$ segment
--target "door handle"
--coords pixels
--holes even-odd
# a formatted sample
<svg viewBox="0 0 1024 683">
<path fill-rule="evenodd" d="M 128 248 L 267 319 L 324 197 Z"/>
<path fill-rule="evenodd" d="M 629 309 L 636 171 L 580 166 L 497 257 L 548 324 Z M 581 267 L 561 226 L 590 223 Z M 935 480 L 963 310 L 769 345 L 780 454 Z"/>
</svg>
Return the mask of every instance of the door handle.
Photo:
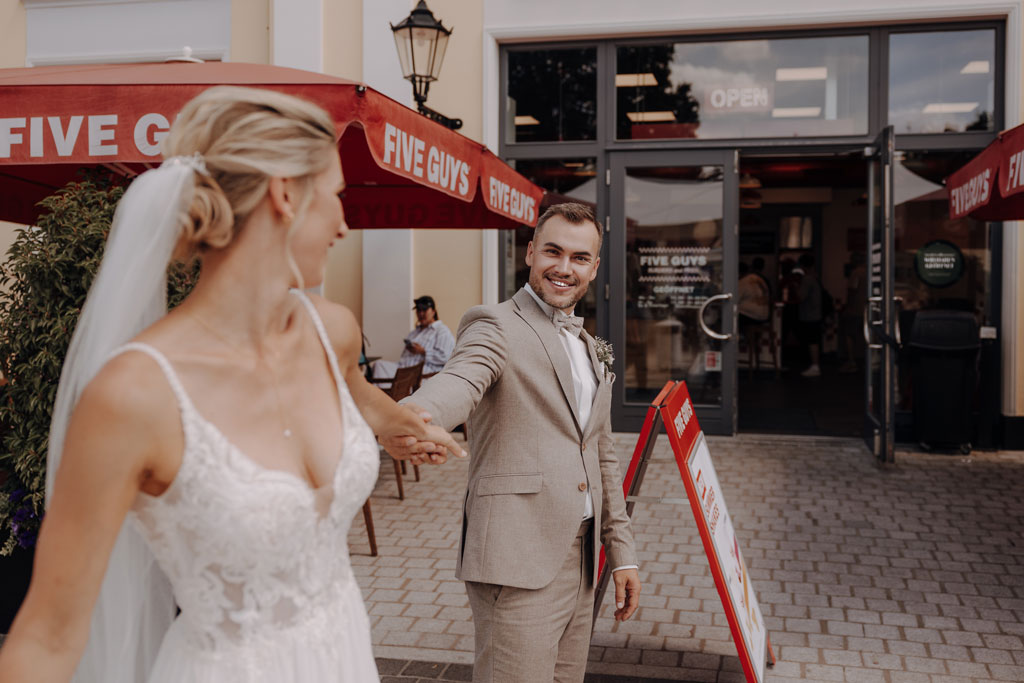
<svg viewBox="0 0 1024 683">
<path fill-rule="evenodd" d="M 710 329 L 706 324 L 704 318 L 705 312 L 707 308 L 711 303 L 719 301 L 727 301 L 732 299 L 732 293 L 724 293 L 708 297 L 701 306 L 698 313 L 698 322 L 703 332 L 709 337 L 718 340 L 724 341 L 730 339 L 732 335 L 731 333 L 720 333 Z"/>
</svg>

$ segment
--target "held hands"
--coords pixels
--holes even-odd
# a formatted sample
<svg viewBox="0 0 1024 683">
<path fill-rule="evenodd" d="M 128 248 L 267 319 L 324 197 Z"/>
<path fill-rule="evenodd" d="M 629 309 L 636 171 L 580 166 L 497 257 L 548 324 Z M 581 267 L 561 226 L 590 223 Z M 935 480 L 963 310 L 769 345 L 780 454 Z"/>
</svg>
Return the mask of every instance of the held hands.
<svg viewBox="0 0 1024 683">
<path fill-rule="evenodd" d="M 427 463 L 442 464 L 446 461 L 449 452 L 460 459 L 469 456 L 455 441 L 449 433 L 439 426 L 428 424 L 432 416 L 421 407 L 411 404 L 402 404 L 412 419 L 403 421 L 389 434 L 380 434 L 379 442 L 391 456 L 398 460 L 408 460 L 415 465 Z"/>
<path fill-rule="evenodd" d="M 418 355 L 425 355 L 426 352 L 423 346 L 415 342 L 407 342 L 406 345 L 407 349 L 412 353 Z"/>
<path fill-rule="evenodd" d="M 639 595 L 641 591 L 641 586 L 637 569 L 631 568 L 613 572 L 613 580 L 615 587 L 615 598 L 616 610 L 614 615 L 615 621 L 626 621 L 633 615 L 639 604 Z"/>
</svg>

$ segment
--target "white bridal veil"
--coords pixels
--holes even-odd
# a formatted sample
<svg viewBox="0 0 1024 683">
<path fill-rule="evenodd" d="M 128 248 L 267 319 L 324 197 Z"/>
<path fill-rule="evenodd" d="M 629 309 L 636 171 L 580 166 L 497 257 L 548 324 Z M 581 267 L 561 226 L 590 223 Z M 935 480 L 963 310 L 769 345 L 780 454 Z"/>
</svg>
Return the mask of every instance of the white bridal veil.
<svg viewBox="0 0 1024 683">
<path fill-rule="evenodd" d="M 81 392 L 115 350 L 166 313 L 166 270 L 179 235 L 179 217 L 193 199 L 195 171 L 206 173 L 200 156 L 188 157 L 175 157 L 136 178 L 118 204 L 99 271 L 89 292 L 64 363 L 53 412 L 48 452 L 46 491 L 48 501 L 52 495 L 69 419 Z M 159 647 L 176 611 L 170 586 L 146 544 L 129 520 L 125 522 L 118 536 L 92 616 L 89 641 L 73 680 L 77 683 L 139 683 L 146 680 Z"/>
</svg>

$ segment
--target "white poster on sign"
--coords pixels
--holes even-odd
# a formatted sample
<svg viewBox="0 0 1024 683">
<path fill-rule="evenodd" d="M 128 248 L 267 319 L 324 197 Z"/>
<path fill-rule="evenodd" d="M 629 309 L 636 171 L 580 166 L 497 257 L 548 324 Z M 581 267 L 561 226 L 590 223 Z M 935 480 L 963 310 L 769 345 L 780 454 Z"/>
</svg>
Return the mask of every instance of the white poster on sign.
<svg viewBox="0 0 1024 683">
<path fill-rule="evenodd" d="M 751 657 L 758 681 L 763 681 L 766 661 L 767 632 L 756 597 L 725 502 L 703 433 L 700 433 L 691 451 L 687 464 L 711 539 L 725 582 L 729 598 L 743 634 L 744 641 L 749 644 Z"/>
</svg>

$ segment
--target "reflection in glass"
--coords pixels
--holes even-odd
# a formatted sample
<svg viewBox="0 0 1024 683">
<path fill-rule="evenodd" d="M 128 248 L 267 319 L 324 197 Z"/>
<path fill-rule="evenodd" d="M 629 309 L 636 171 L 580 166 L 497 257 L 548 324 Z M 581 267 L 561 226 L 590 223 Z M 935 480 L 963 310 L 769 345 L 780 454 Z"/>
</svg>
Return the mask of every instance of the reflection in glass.
<svg viewBox="0 0 1024 683">
<path fill-rule="evenodd" d="M 981 30 L 891 34 L 889 44 L 889 123 L 893 125 L 897 135 L 912 133 L 934 133 L 994 130 L 995 30 Z"/>
<path fill-rule="evenodd" d="M 916 312 L 924 310 L 952 310 L 973 312 L 979 325 L 991 325 L 994 315 L 991 309 L 989 280 L 991 271 L 988 231 L 984 223 L 970 218 L 951 220 L 946 195 L 941 183 L 944 178 L 967 162 L 976 152 L 916 152 L 898 152 L 894 175 L 895 224 L 895 295 L 901 299 L 899 322 L 904 341 L 908 340 Z M 937 240 L 948 242 L 963 254 L 964 271 L 957 281 L 945 287 L 934 287 L 922 281 L 915 266 L 915 256 L 920 248 Z M 896 406 L 898 410 L 910 410 L 913 405 L 913 389 L 911 379 L 911 351 L 904 347 L 897 356 L 897 387 Z"/>
<path fill-rule="evenodd" d="M 617 49 L 616 100 L 616 127 L 618 139 L 661 138 L 733 138 L 855 135 L 867 133 L 868 43 L 867 35 L 821 38 L 675 43 L 647 46 L 621 46 Z"/>
<path fill-rule="evenodd" d="M 708 297 L 722 292 L 722 265 L 723 169 L 719 166 L 691 167 L 627 168 L 625 184 L 625 212 L 627 225 L 625 391 L 628 402 L 651 401 L 669 379 L 685 379 L 695 404 L 721 405 L 721 343 L 706 336 L 701 330 L 697 318 L 701 306 Z M 704 318 L 711 329 L 722 329 L 721 308 L 711 306 Z"/>
<path fill-rule="evenodd" d="M 517 171 L 529 180 L 547 191 L 540 209 L 541 214 L 551 205 L 572 201 L 595 206 L 597 194 L 596 185 L 596 159 L 592 158 L 554 160 L 518 160 L 511 162 Z M 506 243 L 504 298 L 510 297 L 529 280 L 529 269 L 525 263 L 527 246 L 533 236 L 533 228 L 520 225 Z M 596 333 L 597 294 L 592 282 L 591 287 L 576 307 L 575 314 L 584 318 L 584 327 L 592 334 Z"/>
<path fill-rule="evenodd" d="M 596 136 L 596 97 L 597 85 L 596 48 L 508 51 L 508 86 L 506 120 L 506 142 L 560 141 L 569 140 L 593 140 Z"/>
</svg>

